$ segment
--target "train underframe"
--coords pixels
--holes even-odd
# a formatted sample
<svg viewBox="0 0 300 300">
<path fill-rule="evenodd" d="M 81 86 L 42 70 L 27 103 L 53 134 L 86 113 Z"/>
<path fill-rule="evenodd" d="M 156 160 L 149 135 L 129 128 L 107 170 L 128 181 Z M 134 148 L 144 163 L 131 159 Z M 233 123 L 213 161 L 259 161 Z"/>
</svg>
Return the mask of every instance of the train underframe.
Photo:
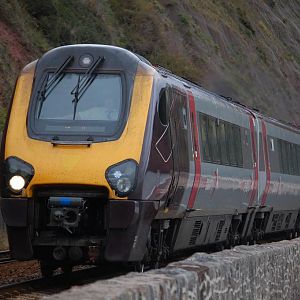
<svg viewBox="0 0 300 300">
<path fill-rule="evenodd" d="M 7 226 L 8 235 L 12 256 L 17 259 L 24 260 L 35 258 L 40 260 L 42 273 L 46 276 L 51 275 L 53 270 L 60 267 L 65 271 L 71 270 L 74 265 L 82 264 L 127 263 L 140 270 L 146 265 L 153 268 L 157 267 L 171 256 L 186 254 L 186 250 L 196 250 L 202 247 L 213 246 L 220 250 L 240 244 L 254 243 L 268 235 L 284 234 L 286 238 L 294 237 L 299 233 L 300 225 L 300 216 L 299 211 L 287 211 L 275 212 L 268 208 L 250 208 L 243 213 L 209 216 L 197 215 L 195 211 L 188 214 L 184 218 L 170 219 L 154 219 L 159 209 L 159 201 L 109 200 L 106 189 L 88 187 L 44 187 L 34 190 L 34 198 L 2 198 L 2 213 Z"/>
<path fill-rule="evenodd" d="M 109 200 L 106 189 L 88 187 L 42 187 L 35 190 L 33 198 L 2 198 L 2 213 L 7 226 L 8 237 L 12 256 L 18 260 L 39 259 L 41 263 L 41 268 L 44 275 L 49 275 L 56 267 L 61 267 L 65 270 L 71 269 L 73 265 L 84 264 L 99 264 L 107 262 L 123 262 L 134 263 L 142 261 L 147 251 L 149 237 L 144 233 L 149 231 L 152 222 L 158 210 L 158 203 L 154 201 Z"/>
</svg>

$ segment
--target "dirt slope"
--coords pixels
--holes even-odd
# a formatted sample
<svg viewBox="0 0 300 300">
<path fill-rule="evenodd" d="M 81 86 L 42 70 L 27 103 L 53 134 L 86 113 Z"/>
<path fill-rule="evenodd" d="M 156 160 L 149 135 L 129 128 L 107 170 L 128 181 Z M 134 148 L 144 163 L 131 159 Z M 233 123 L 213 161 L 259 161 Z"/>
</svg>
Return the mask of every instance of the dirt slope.
<svg viewBox="0 0 300 300">
<path fill-rule="evenodd" d="M 0 93 L 0 126 L 18 72 L 23 65 L 36 58 L 48 49 L 60 45 L 74 43 L 101 43 L 119 45 L 142 54 L 154 64 L 160 64 L 170 69 L 175 73 L 190 78 L 206 88 L 235 99 L 245 104 L 253 106 L 270 115 L 287 121 L 300 123 L 300 22 L 300 1 L 254 0 L 249 1 L 239 0 L 226 1 L 218 0 L 128 0 L 74 0 L 70 1 L 58 0 L 41 1 L 31 0 L 11 0 L 0 2 L 0 78 L 1 82 Z"/>
</svg>

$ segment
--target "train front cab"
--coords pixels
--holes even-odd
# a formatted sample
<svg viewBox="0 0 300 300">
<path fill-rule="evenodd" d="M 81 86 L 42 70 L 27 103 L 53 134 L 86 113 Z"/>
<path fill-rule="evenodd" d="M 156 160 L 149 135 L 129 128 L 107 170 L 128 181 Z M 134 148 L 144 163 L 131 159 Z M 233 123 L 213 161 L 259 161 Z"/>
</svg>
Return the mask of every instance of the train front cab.
<svg viewBox="0 0 300 300">
<path fill-rule="evenodd" d="M 131 200 L 130 195 L 134 189 L 139 173 L 139 166 L 153 83 L 153 70 L 135 55 L 123 49 L 105 46 L 82 45 L 61 47 L 48 52 L 38 62 L 34 62 L 25 67 L 18 78 L 2 144 L 1 209 L 6 224 L 11 252 L 13 257 L 19 260 L 25 260 L 35 258 L 63 265 L 83 262 L 116 261 L 141 261 L 144 255 L 149 227 L 159 205 L 154 201 L 144 201 L 140 198 Z M 101 100 L 112 94 L 120 96 L 118 113 L 110 111 L 98 122 L 94 117 L 88 119 L 92 103 L 95 99 L 92 94 L 98 85 Z M 121 81 L 121 91 L 110 84 L 109 80 Z"/>
</svg>

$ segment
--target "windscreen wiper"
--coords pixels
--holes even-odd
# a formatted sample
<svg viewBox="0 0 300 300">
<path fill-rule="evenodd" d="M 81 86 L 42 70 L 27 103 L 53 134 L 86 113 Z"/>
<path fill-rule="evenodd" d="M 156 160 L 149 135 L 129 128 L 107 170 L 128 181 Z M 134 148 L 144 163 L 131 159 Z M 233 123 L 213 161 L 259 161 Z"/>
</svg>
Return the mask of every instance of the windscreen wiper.
<svg viewBox="0 0 300 300">
<path fill-rule="evenodd" d="M 57 85 L 62 79 L 64 77 L 65 73 L 63 73 L 64 69 L 73 61 L 74 57 L 75 56 L 69 56 L 55 71 L 53 74 L 52 78 L 47 82 L 46 78 L 49 76 L 45 76 L 43 81 L 42 83 L 42 87 L 38 92 L 38 96 L 39 108 L 37 116 L 38 119 L 40 116 L 41 111 L 43 103 L 49 95 Z"/>
<path fill-rule="evenodd" d="M 71 95 L 74 95 L 74 99 L 72 101 L 74 104 L 73 120 L 75 120 L 76 113 L 77 109 L 77 105 L 79 101 L 85 92 L 93 82 L 96 77 L 96 73 L 95 75 L 94 72 L 97 67 L 100 63 L 104 61 L 105 57 L 99 57 L 91 66 L 85 73 L 80 79 L 80 75 L 79 75 L 77 84 L 71 92 Z"/>
</svg>

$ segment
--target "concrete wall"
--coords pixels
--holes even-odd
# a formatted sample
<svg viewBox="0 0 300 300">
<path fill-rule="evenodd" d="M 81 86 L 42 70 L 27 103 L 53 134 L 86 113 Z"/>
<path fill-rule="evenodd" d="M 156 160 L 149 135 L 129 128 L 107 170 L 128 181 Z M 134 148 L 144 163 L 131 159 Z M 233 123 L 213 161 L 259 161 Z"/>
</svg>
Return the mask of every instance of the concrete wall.
<svg viewBox="0 0 300 300">
<path fill-rule="evenodd" d="M 116 300 L 161 299 L 191 299 L 211 299 L 215 300 L 220 299 L 273 299 L 286 299 L 293 300 L 300 299 L 300 238 L 289 241 L 283 241 L 264 245 L 246 246 L 240 246 L 214 254 L 196 253 L 189 258 L 179 262 L 171 263 L 165 268 L 144 273 L 132 273 L 112 279 L 100 281 L 81 287 L 75 287 L 68 291 L 52 296 L 46 299 L 112 299 Z"/>
</svg>

